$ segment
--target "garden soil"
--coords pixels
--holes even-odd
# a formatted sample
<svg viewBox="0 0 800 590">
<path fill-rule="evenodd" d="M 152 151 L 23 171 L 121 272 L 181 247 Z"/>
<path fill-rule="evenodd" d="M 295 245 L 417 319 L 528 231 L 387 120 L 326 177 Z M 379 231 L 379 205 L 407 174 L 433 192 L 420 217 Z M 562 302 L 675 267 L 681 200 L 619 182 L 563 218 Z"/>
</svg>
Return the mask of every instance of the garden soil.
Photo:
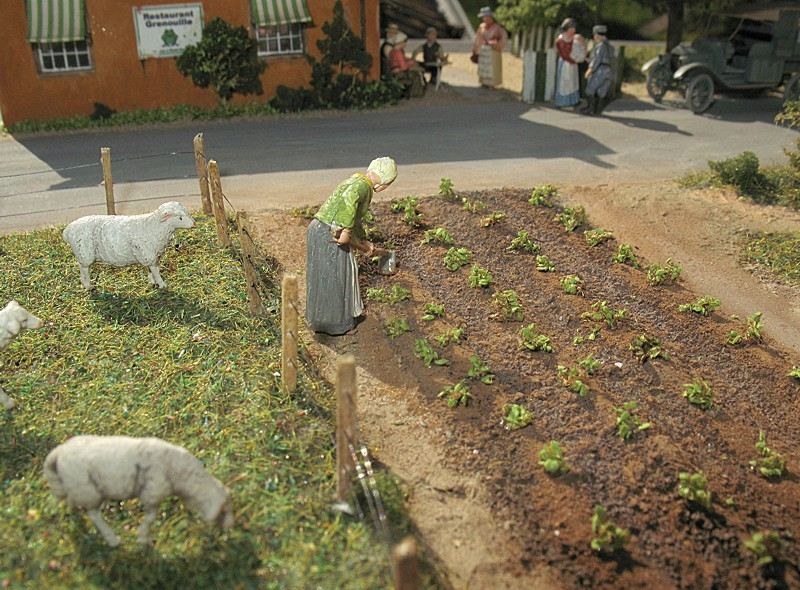
<svg viewBox="0 0 800 590">
<path fill-rule="evenodd" d="M 424 226 L 412 229 L 385 203 L 374 204 L 378 230 L 398 248 L 399 272 L 391 277 L 379 275 L 367 260 L 361 268 L 361 288 L 402 286 L 411 290 L 412 299 L 392 305 L 367 301 L 366 317 L 352 334 L 337 338 L 305 335 L 309 351 L 331 381 L 337 354 L 354 353 L 359 367 L 359 422 L 363 438 L 377 458 L 409 486 L 409 510 L 427 554 L 452 588 L 799 588 L 800 482 L 796 449 L 800 434 L 800 383 L 786 375 L 800 360 L 800 343 L 795 329 L 800 296 L 794 289 L 777 285 L 739 266 L 738 242 L 746 230 L 800 230 L 800 215 L 783 209 L 757 206 L 722 190 L 690 191 L 665 183 L 589 187 L 560 187 L 559 205 L 584 205 L 590 222 L 570 233 L 553 218 L 560 208 L 535 207 L 526 202 L 531 190 L 508 189 L 458 194 L 487 207 L 482 213 L 467 213 L 459 202 L 431 196 L 418 204 Z M 252 218 L 260 246 L 287 271 L 298 274 L 303 292 L 306 220 L 272 210 Z M 451 273 L 442 264 L 446 246 L 420 243 L 425 229 L 446 227 L 459 247 L 471 249 L 474 263 L 491 271 L 493 284 L 483 289 L 467 285 L 471 264 Z M 598 555 L 590 549 L 592 510 L 598 504 L 607 508 L 610 520 L 631 533 L 625 551 Z M 650 286 L 643 269 L 610 261 L 620 243 L 633 244 L 642 264 L 663 263 L 669 256 L 684 269 L 676 285 Z M 759 476 L 750 465 L 760 429 L 766 433 L 769 447 L 787 456 L 788 475 L 774 482 Z M 785 543 L 779 563 L 761 568 L 742 542 L 760 530 L 776 530 Z M 687 502 L 678 495 L 679 471 L 706 473 L 714 502 L 710 510 Z M 590 392 L 583 398 L 568 389 L 557 374 L 558 365 L 570 367 L 591 354 L 602 363 L 597 373 L 582 377 Z M 638 402 L 637 415 L 653 425 L 626 442 L 615 434 L 616 408 L 628 401 Z M 730 330 L 744 330 L 745 316 L 764 311 L 765 339 L 732 348 L 724 343 Z M 535 256 L 505 250 L 519 230 L 526 230 L 556 268 L 554 272 L 537 272 Z M 553 478 L 537 464 L 540 448 L 551 439 L 560 442 L 570 472 Z M 491 294 L 514 288 L 524 311 L 524 322 L 501 321 Z M 518 329 L 531 323 L 552 339 L 553 353 L 520 349 Z M 704 411 L 682 396 L 685 384 L 703 378 L 714 390 L 713 407 Z M 667 356 L 640 362 L 629 346 L 642 333 L 657 338 Z M 581 317 L 599 300 L 627 313 L 615 327 Z M 472 391 L 469 406 L 450 408 L 437 395 L 447 386 L 463 380 Z M 414 342 L 426 337 L 451 365 L 428 368 L 414 355 Z M 504 406 L 519 403 L 533 413 L 531 426 L 509 431 L 503 425 Z M 708 317 L 676 310 L 703 295 L 719 297 L 723 305 Z M 488 364 L 496 377 L 491 385 L 466 378 L 473 354 Z M 413 331 L 392 339 L 384 332 L 385 323 L 396 317 L 406 318 Z M 613 239 L 591 247 L 582 234 L 592 226 L 612 230 Z M 461 341 L 441 348 L 434 337 L 455 326 L 465 330 Z M 582 292 L 565 295 L 559 280 L 568 274 L 582 277 Z M 444 318 L 423 322 L 423 306 L 430 301 L 445 305 Z M 598 338 L 574 345 L 574 337 L 587 335 L 599 327 Z M 506 218 L 485 228 L 483 219 L 500 211 Z"/>
</svg>

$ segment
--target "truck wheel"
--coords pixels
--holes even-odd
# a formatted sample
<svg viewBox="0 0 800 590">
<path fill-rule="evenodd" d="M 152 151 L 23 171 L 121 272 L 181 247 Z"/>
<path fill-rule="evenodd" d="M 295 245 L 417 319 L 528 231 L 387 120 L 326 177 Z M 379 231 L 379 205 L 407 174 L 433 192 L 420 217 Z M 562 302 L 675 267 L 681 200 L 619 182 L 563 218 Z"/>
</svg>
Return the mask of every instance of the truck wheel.
<svg viewBox="0 0 800 590">
<path fill-rule="evenodd" d="M 784 104 L 790 101 L 800 100 L 800 74 L 795 74 L 785 83 L 783 100 Z"/>
<path fill-rule="evenodd" d="M 666 93 L 669 89 L 672 77 L 672 72 L 668 64 L 655 64 L 647 73 L 646 86 L 648 93 L 656 103 L 660 103 Z"/>
<path fill-rule="evenodd" d="M 686 86 L 685 99 L 687 107 L 691 109 L 693 113 L 698 114 L 703 112 L 709 108 L 713 101 L 714 95 L 714 82 L 710 75 L 703 73 L 699 73 L 691 78 Z"/>
</svg>

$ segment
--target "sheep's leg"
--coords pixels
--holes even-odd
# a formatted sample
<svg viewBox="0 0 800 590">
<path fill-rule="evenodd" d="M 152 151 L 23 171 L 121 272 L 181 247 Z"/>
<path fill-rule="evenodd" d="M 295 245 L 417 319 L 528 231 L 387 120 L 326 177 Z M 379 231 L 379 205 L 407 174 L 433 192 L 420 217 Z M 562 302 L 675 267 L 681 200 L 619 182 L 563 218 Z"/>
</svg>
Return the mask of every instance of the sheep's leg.
<svg viewBox="0 0 800 590">
<path fill-rule="evenodd" d="M 147 275 L 148 279 L 148 281 L 150 284 L 155 286 L 156 282 L 150 269 L 150 267 L 148 267 Z"/>
<path fill-rule="evenodd" d="M 108 525 L 104 519 L 99 509 L 88 509 L 87 514 L 107 543 L 111 547 L 117 547 L 120 543 L 120 539 Z"/>
<path fill-rule="evenodd" d="M 92 288 L 90 278 L 89 267 L 81 265 L 80 268 L 80 276 L 82 285 L 85 289 L 89 290 Z"/>
<path fill-rule="evenodd" d="M 0 403 L 8 410 L 12 410 L 15 406 L 15 401 L 11 398 L 3 391 L 2 387 L 0 387 Z"/>
<path fill-rule="evenodd" d="M 142 544 L 149 544 L 153 542 L 149 532 L 150 527 L 157 517 L 157 506 L 144 506 L 144 517 L 138 529 L 138 542 Z"/>
<path fill-rule="evenodd" d="M 159 269 L 157 265 L 153 265 L 148 267 L 151 274 L 157 287 L 162 289 L 166 288 L 166 284 L 160 275 Z"/>
</svg>

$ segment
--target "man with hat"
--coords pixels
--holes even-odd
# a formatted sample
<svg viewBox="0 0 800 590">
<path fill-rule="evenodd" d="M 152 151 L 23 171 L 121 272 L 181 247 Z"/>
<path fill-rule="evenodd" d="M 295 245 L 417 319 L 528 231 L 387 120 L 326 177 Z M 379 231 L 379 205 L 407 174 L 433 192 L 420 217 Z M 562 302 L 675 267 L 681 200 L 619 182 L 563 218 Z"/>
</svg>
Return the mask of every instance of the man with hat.
<svg viewBox="0 0 800 590">
<path fill-rule="evenodd" d="M 592 30 L 594 43 L 590 58 L 589 65 L 585 75 L 587 82 L 586 88 L 587 106 L 583 111 L 587 114 L 599 115 L 603 109 L 610 101 L 614 76 L 612 65 L 615 53 L 607 38 L 607 27 L 603 25 L 595 25 Z"/>
</svg>

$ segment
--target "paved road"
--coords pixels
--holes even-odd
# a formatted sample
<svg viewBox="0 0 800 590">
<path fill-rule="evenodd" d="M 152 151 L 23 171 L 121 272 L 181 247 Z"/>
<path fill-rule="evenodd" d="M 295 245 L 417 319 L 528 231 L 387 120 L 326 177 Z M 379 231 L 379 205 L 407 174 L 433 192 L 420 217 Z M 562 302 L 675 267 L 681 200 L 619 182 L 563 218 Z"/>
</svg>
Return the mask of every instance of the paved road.
<svg viewBox="0 0 800 590">
<path fill-rule="evenodd" d="M 665 106 L 629 99 L 613 103 L 603 118 L 591 118 L 546 107 L 523 104 L 505 92 L 480 89 L 453 71 L 450 88 L 434 99 L 373 112 L 278 117 L 256 121 L 208 122 L 148 130 L 96 132 L 0 141 L 0 233 L 65 222 L 85 214 L 105 212 L 99 160 L 100 146 L 111 146 L 115 195 L 120 213 L 147 212 L 158 202 L 172 197 L 196 208 L 200 203 L 192 152 L 192 136 L 204 131 L 207 155 L 219 161 L 225 195 L 238 208 L 286 207 L 320 201 L 342 177 L 365 166 L 374 155 L 393 155 L 401 165 L 399 180 L 381 198 L 436 193 L 441 177 L 449 177 L 460 190 L 506 186 L 527 187 L 544 182 L 598 184 L 614 180 L 631 181 L 673 177 L 690 169 L 703 168 L 708 159 L 718 159 L 752 149 L 765 163 L 784 161 L 782 149 L 793 142 L 797 133 L 774 125 L 771 120 L 779 108 L 778 98 L 720 99 L 705 116 L 696 116 L 674 104 Z"/>
</svg>

